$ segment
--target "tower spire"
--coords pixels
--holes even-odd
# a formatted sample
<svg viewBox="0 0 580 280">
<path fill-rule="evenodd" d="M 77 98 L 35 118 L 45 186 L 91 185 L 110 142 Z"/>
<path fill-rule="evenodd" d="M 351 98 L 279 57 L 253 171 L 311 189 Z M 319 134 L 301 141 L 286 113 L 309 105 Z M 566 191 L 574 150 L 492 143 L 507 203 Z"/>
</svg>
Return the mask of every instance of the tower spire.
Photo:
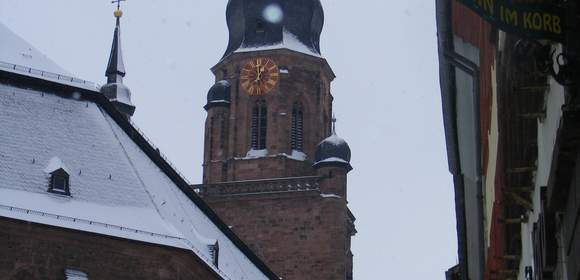
<svg viewBox="0 0 580 280">
<path fill-rule="evenodd" d="M 117 3 L 117 8 L 114 13 L 114 17 L 116 18 L 116 23 L 110 55 L 107 67 L 105 74 L 107 78 L 107 84 L 101 88 L 101 92 L 114 104 L 116 108 L 128 118 L 132 116 L 135 110 L 135 106 L 131 103 L 131 92 L 123 83 L 123 78 L 126 74 L 121 48 L 120 19 L 122 17 L 123 13 L 120 8 L 120 3 L 127 0 L 115 0 L 110 3 Z"/>
<path fill-rule="evenodd" d="M 126 0 L 116 0 L 111 2 L 117 4 L 117 8 L 114 13 L 116 20 L 116 25 L 114 33 L 112 46 L 109 60 L 108 65 L 106 70 L 107 82 L 110 83 L 122 83 L 122 78 L 126 75 L 123 59 L 121 47 L 120 26 L 120 19 L 123 14 L 120 8 L 120 2 L 124 1 Z"/>
</svg>

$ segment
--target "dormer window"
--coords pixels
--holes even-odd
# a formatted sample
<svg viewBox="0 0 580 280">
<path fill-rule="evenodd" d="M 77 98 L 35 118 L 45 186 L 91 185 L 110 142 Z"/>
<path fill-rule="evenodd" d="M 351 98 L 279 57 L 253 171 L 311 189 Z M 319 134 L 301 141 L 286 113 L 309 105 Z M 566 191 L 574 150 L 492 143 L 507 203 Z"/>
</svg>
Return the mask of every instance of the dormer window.
<svg viewBox="0 0 580 280">
<path fill-rule="evenodd" d="M 69 186 L 69 174 L 63 169 L 59 169 L 51 173 L 49 191 L 52 192 L 60 194 L 70 195 Z"/>
<path fill-rule="evenodd" d="M 209 246 L 209 249 L 211 256 L 213 264 L 217 267 L 219 267 L 219 243 L 217 240 L 216 243 L 212 245 Z"/>
<path fill-rule="evenodd" d="M 49 162 L 47 166 L 44 171 L 49 175 L 49 180 L 48 191 L 54 193 L 66 195 L 70 195 L 70 173 L 67 168 L 61 160 L 57 157 L 53 157 Z"/>
</svg>

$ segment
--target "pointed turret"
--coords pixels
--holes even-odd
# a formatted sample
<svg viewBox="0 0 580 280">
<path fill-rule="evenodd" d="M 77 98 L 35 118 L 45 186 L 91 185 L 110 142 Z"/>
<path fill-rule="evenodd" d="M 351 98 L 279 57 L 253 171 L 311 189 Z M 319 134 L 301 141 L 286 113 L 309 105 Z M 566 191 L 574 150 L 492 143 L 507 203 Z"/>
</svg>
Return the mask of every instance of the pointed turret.
<svg viewBox="0 0 580 280">
<path fill-rule="evenodd" d="M 123 59 L 121 47 L 120 22 L 120 18 L 122 17 L 122 12 L 118 7 L 114 14 L 116 19 L 116 23 L 110 56 L 107 68 L 105 73 L 107 78 L 107 84 L 101 87 L 101 91 L 117 108 L 121 112 L 129 118 L 133 115 L 135 108 L 131 101 L 131 93 L 128 87 L 123 84 L 123 78 L 126 74 Z"/>
</svg>

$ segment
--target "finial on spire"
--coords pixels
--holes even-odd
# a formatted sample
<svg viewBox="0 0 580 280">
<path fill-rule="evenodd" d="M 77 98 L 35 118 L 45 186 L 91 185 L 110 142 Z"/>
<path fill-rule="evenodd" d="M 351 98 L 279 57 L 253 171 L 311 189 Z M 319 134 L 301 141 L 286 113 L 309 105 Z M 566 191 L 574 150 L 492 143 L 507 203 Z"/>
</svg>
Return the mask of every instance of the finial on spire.
<svg viewBox="0 0 580 280">
<path fill-rule="evenodd" d="M 116 25 L 114 33 L 113 41 L 108 65 L 106 70 L 106 74 L 108 83 L 116 83 L 114 82 L 122 83 L 122 78 L 126 75 L 125 71 L 123 59 L 121 49 L 120 24 L 120 18 L 122 15 L 120 8 L 120 3 L 127 0 L 115 0 L 110 3 L 117 3 L 117 9 L 114 14 L 116 18 Z"/>
<path fill-rule="evenodd" d="M 336 134 L 336 125 L 337 119 L 334 113 L 333 112 L 332 121 L 332 133 L 333 135 Z"/>
<path fill-rule="evenodd" d="M 121 10 L 120 9 L 120 3 L 125 1 L 127 0 L 115 0 L 111 1 L 111 3 L 115 3 L 117 4 L 117 8 L 114 13 L 114 15 L 117 19 L 118 18 L 122 17 L 122 13 L 123 14 Z"/>
<path fill-rule="evenodd" d="M 120 19 L 122 15 L 122 11 L 120 9 L 120 3 L 127 0 L 115 0 L 110 3 L 117 3 L 117 8 L 114 14 L 116 22 L 110 56 L 105 74 L 107 78 L 107 84 L 101 87 L 101 91 L 117 108 L 121 112 L 128 118 L 132 116 L 135 110 L 135 106 L 131 103 L 131 94 L 129 88 L 123 84 L 123 78 L 126 74 L 122 55 L 121 46 L 120 23 Z"/>
</svg>

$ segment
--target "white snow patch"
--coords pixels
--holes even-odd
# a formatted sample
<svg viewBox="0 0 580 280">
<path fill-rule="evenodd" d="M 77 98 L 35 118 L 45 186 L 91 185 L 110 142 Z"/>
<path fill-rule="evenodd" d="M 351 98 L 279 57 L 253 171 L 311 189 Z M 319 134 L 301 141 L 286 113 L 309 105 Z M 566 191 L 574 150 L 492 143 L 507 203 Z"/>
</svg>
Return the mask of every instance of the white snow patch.
<svg viewBox="0 0 580 280">
<path fill-rule="evenodd" d="M 296 150 L 293 150 L 291 154 L 289 155 L 285 153 L 278 154 L 280 155 L 278 156 L 283 156 L 288 158 L 291 159 L 299 161 L 305 161 L 307 157 L 307 156 L 304 152 Z"/>
<path fill-rule="evenodd" d="M 88 275 L 85 273 L 84 272 L 72 269 L 66 269 L 65 272 L 66 280 L 88 280 Z"/>
<path fill-rule="evenodd" d="M 296 150 L 293 150 L 291 155 L 290 158 L 295 159 L 301 161 L 302 161 L 306 160 L 307 156 L 304 152 Z"/>
<path fill-rule="evenodd" d="M 217 243 L 217 239 L 208 238 L 199 233 L 200 232 L 196 230 L 195 227 L 191 226 L 190 229 L 191 232 L 195 235 L 198 240 L 207 245 L 213 245 Z"/>
<path fill-rule="evenodd" d="M 337 198 L 341 199 L 342 197 L 338 195 L 334 194 L 327 194 L 321 193 L 320 196 L 324 198 Z"/>
<path fill-rule="evenodd" d="M 268 150 L 267 149 L 263 149 L 259 150 L 258 150 L 253 149 L 249 150 L 244 158 L 241 159 L 249 159 L 262 158 L 267 156 L 268 152 Z"/>
<path fill-rule="evenodd" d="M 325 142 L 327 142 L 335 145 L 336 146 L 341 145 L 346 143 L 347 142 L 343 139 L 339 137 L 335 134 L 333 134 L 326 139 L 322 141 Z"/>
<path fill-rule="evenodd" d="M 329 162 L 333 162 L 348 163 L 348 162 L 343 159 L 336 157 L 332 157 L 325 159 L 318 162 L 317 163 Z"/>
<path fill-rule="evenodd" d="M 60 169 L 62 169 L 69 174 L 71 173 L 70 171 L 62 161 L 61 159 L 57 157 L 52 157 L 54 158 L 51 158 L 48 164 L 44 170 L 45 172 L 49 174 Z"/>
<path fill-rule="evenodd" d="M 268 157 L 269 158 L 284 157 L 295 160 L 300 161 L 304 161 L 307 159 L 307 155 L 301 151 L 293 150 L 291 154 L 283 153 L 268 155 L 268 149 L 258 150 L 250 149 L 252 150 L 248 151 L 245 157 L 237 157 L 233 159 L 238 160 L 248 160 L 253 159 L 264 158 Z"/>
<path fill-rule="evenodd" d="M 218 84 L 222 86 L 230 86 L 230 83 L 226 80 L 221 80 L 216 83 L 217 84 Z"/>
<path fill-rule="evenodd" d="M 209 103 L 229 103 L 231 102 L 223 99 L 220 100 L 213 100 Z"/>
<path fill-rule="evenodd" d="M 270 45 L 262 46 L 244 46 L 235 51 L 236 53 L 240 53 L 258 51 L 269 50 L 282 49 L 286 49 L 306 54 L 317 57 L 321 57 L 321 55 L 307 46 L 300 42 L 298 38 L 293 34 L 286 30 L 283 30 L 283 38 L 282 42 Z"/>
</svg>

